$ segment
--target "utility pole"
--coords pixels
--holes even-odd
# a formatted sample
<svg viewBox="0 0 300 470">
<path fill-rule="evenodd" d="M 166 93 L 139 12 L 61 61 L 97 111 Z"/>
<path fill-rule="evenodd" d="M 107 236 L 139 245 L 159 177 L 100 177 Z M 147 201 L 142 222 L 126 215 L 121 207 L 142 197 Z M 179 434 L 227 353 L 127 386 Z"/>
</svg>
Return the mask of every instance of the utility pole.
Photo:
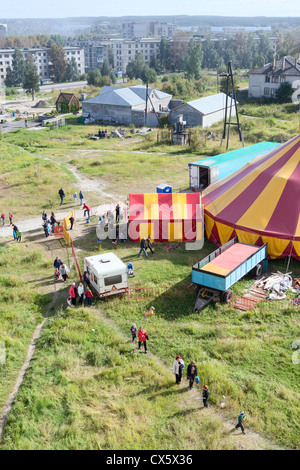
<svg viewBox="0 0 300 470">
<path fill-rule="evenodd" d="M 148 95 L 148 80 L 146 83 L 146 101 L 145 116 L 145 127 L 147 124 L 147 111 Z"/>
<path fill-rule="evenodd" d="M 232 66 L 231 60 L 228 64 L 227 74 L 221 74 L 219 75 L 227 77 L 226 93 L 225 116 L 224 127 L 222 136 L 221 145 L 222 146 L 223 141 L 226 137 L 226 131 L 227 133 L 227 137 L 226 150 L 228 150 L 229 143 L 230 129 L 230 125 L 235 125 L 238 127 L 239 137 L 241 142 L 244 148 L 244 140 L 239 120 L 238 111 L 237 107 L 236 94 L 233 77 Z M 233 102 L 234 104 L 237 122 L 231 122 L 232 110 Z M 230 104 L 230 108 L 228 109 L 229 85 L 231 82 Z M 228 110 L 229 111 L 228 121 L 227 118 Z"/>
</svg>

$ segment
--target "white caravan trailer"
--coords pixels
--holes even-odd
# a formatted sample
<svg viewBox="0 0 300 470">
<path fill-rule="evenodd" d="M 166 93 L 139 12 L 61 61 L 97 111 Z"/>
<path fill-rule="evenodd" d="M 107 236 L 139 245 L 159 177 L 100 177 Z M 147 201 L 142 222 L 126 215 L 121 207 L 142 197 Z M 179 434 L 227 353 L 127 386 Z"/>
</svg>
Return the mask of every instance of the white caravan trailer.
<svg viewBox="0 0 300 470">
<path fill-rule="evenodd" d="M 110 252 L 110 253 L 103 254 L 87 257 L 84 260 L 84 269 L 87 273 L 87 275 L 90 284 L 97 293 L 99 297 L 104 297 L 108 295 L 113 295 L 117 293 L 126 292 L 128 289 L 128 280 L 127 267 L 114 253 Z"/>
</svg>

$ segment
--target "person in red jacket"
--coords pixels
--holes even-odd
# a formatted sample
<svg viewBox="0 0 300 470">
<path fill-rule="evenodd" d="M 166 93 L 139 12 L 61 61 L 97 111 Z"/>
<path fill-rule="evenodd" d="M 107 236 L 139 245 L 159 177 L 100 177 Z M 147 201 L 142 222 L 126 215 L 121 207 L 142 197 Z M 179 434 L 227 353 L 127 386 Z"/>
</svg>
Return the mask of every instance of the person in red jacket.
<svg viewBox="0 0 300 470">
<path fill-rule="evenodd" d="M 72 304 L 75 308 L 76 304 L 76 298 L 78 294 L 76 285 L 77 284 L 73 283 L 70 288 L 69 290 L 69 294 L 71 298 Z"/>
<path fill-rule="evenodd" d="M 88 306 L 92 306 L 92 301 L 93 295 L 90 289 L 89 288 L 88 286 L 85 292 L 85 295 L 87 299 L 87 302 Z"/>
<path fill-rule="evenodd" d="M 84 218 L 87 212 L 87 222 L 85 223 L 89 223 L 90 221 L 90 212 L 91 210 L 89 206 L 85 203 L 83 206 L 84 214 Z"/>
<path fill-rule="evenodd" d="M 146 331 L 144 330 L 142 326 L 140 326 L 138 333 L 138 338 L 139 342 L 138 349 L 140 350 L 142 342 L 144 345 L 145 352 L 147 355 L 147 345 L 146 340 L 148 339 Z"/>
</svg>

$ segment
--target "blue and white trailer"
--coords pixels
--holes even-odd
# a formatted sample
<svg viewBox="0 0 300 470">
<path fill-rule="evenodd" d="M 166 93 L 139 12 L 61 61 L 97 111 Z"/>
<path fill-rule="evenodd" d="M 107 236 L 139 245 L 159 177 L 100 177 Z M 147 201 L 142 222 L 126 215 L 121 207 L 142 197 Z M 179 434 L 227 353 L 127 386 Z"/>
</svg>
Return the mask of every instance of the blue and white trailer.
<svg viewBox="0 0 300 470">
<path fill-rule="evenodd" d="M 201 191 L 205 189 L 210 185 L 228 176 L 241 168 L 245 165 L 253 160 L 260 155 L 270 152 L 281 144 L 272 142 L 260 142 L 260 143 L 211 157 L 192 162 L 188 164 L 189 168 L 189 178 L 190 188 L 194 191 Z"/>
<path fill-rule="evenodd" d="M 223 302 L 228 303 L 231 301 L 233 295 L 230 287 L 233 285 L 248 273 L 252 271 L 255 277 L 259 277 L 263 274 L 263 270 L 267 268 L 267 257 L 268 245 L 267 243 L 262 246 L 255 246 L 237 242 L 238 238 L 236 237 L 227 243 L 193 266 L 192 271 L 192 282 L 197 285 L 198 294 L 194 310 L 194 312 L 200 310 L 212 300 L 216 298 Z"/>
</svg>

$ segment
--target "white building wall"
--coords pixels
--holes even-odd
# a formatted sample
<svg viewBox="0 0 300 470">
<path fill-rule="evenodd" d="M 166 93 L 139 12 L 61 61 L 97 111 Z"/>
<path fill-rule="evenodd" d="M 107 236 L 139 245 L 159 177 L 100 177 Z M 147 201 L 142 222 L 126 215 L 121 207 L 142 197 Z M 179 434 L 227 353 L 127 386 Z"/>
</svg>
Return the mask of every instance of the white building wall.
<svg viewBox="0 0 300 470">
<path fill-rule="evenodd" d="M 280 77 L 279 75 L 269 75 L 270 79 L 270 82 L 267 82 L 266 79 L 267 75 L 263 74 L 249 74 L 249 83 L 248 96 L 254 98 L 265 97 L 270 98 L 276 95 L 276 90 L 280 87 L 281 83 L 286 82 L 293 84 L 295 81 L 300 80 L 300 76 L 284 76 Z M 274 78 L 277 77 L 278 79 L 277 83 L 273 80 L 277 80 Z"/>
</svg>

